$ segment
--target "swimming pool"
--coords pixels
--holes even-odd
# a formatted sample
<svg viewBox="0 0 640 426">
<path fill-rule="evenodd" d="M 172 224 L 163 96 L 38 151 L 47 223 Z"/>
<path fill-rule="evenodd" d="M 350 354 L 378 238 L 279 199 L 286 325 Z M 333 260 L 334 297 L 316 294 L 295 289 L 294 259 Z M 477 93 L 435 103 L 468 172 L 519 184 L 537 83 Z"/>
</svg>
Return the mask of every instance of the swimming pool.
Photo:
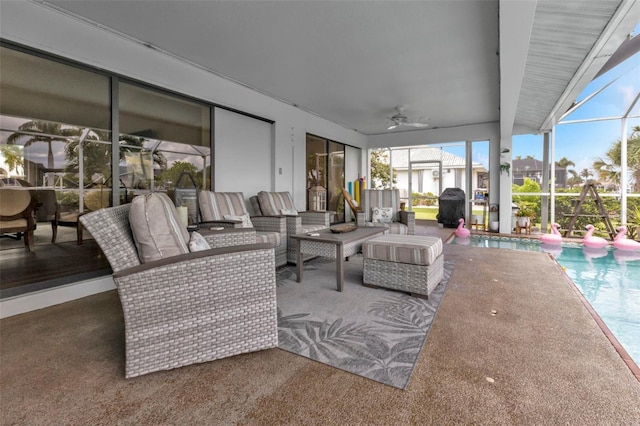
<svg viewBox="0 0 640 426">
<path fill-rule="evenodd" d="M 561 246 L 542 245 L 539 240 L 507 237 L 473 235 L 469 238 L 460 240 L 453 239 L 451 243 L 493 248 L 511 249 L 529 251 L 543 251 L 552 254 L 581 292 L 636 363 L 640 366 L 640 304 L 640 252 L 627 252 L 611 248 L 605 249 L 591 249 L 576 243 L 565 243 Z"/>
</svg>

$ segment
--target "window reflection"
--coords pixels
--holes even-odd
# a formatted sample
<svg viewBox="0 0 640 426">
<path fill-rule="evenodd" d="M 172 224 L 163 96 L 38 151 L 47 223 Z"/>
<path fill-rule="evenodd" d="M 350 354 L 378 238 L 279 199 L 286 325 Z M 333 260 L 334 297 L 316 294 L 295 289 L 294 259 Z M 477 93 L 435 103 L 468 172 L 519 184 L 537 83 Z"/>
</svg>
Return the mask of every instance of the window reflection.
<svg viewBox="0 0 640 426">
<path fill-rule="evenodd" d="M 111 76 L 4 47 L 0 48 L 0 93 L 0 186 L 29 191 L 37 202 L 35 240 L 35 257 L 25 249 L 20 235 L 1 235 L 0 247 L 3 251 L 0 268 L 0 297 L 8 297 L 52 285 L 58 285 L 108 273 L 108 265 L 90 236 L 79 224 L 80 215 L 102 208 L 130 202 L 134 196 L 151 191 L 164 191 L 171 196 L 178 177 L 184 170 L 193 175 L 200 188 L 211 188 L 211 107 L 206 104 L 151 88 L 133 84 L 119 79 L 117 84 L 111 85 Z M 115 155 L 119 164 L 115 165 L 110 125 L 119 121 L 119 141 Z M 114 90 L 119 94 L 118 117 L 111 117 L 111 95 Z M 21 286 L 29 289 L 19 292 Z"/>
<path fill-rule="evenodd" d="M 210 177 L 211 151 L 209 147 L 194 146 L 176 142 L 161 141 L 156 139 L 147 139 L 130 135 L 120 135 L 120 178 L 133 194 L 139 194 L 154 191 L 171 192 L 175 186 L 178 178 L 183 171 L 190 173 L 196 181 L 199 188 L 210 188 Z"/>
</svg>

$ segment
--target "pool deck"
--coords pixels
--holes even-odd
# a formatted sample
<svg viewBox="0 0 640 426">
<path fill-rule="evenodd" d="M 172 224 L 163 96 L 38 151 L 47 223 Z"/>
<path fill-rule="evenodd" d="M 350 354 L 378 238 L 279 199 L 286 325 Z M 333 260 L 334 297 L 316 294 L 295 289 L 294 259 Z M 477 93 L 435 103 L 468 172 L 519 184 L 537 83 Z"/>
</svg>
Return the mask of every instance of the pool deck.
<svg viewBox="0 0 640 426">
<path fill-rule="evenodd" d="M 406 390 L 399 390 L 278 349 L 253 353 L 126 380 L 123 376 L 124 355 L 121 311 L 116 292 L 108 292 L 0 321 L 1 340 L 0 391 L 3 400 L 0 424 L 241 424 L 245 425 L 352 424 L 496 424 L 640 425 L 640 381 L 614 348 L 559 265 L 547 253 L 489 249 L 445 243 L 443 251 L 447 260 L 456 264 L 430 332 Z M 417 234 L 448 238 L 454 230 L 419 224 Z"/>
<path fill-rule="evenodd" d="M 577 286 L 573 283 L 569 277 L 566 277 L 568 284 L 573 288 L 586 309 L 590 314 L 603 333 L 607 338 L 636 378 L 640 381 L 640 368 L 611 331 Z M 516 239 L 539 240 L 541 233 L 534 233 L 533 235 L 513 234 L 501 234 L 492 232 L 478 231 L 474 231 L 471 235 L 479 235 L 491 237 L 502 237 L 510 239 Z M 563 243 L 574 244 L 581 244 L 582 239 L 579 237 L 566 238 L 562 238 Z M 446 243 L 450 243 L 454 238 L 454 230 L 446 230 L 450 235 L 441 237 Z"/>
</svg>

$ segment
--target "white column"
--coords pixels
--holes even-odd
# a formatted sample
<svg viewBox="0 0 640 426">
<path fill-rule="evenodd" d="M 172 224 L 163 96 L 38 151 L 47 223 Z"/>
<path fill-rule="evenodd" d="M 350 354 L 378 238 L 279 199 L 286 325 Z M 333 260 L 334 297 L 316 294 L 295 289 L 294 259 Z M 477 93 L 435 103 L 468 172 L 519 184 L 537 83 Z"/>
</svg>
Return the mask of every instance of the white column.
<svg viewBox="0 0 640 426">
<path fill-rule="evenodd" d="M 555 169 L 555 165 L 552 161 L 550 164 L 549 139 L 549 132 L 545 132 L 543 142 L 543 163 L 541 191 L 544 193 L 549 193 L 549 167 Z M 541 200 L 541 232 L 546 234 L 548 227 L 548 217 L 549 195 L 542 195 Z"/>
<path fill-rule="evenodd" d="M 467 198 L 468 203 L 465 203 L 465 222 L 468 228 L 471 228 L 471 218 L 473 205 L 472 201 L 474 196 L 473 180 L 472 171 L 472 141 L 466 141 L 465 146 L 465 182 L 467 190 L 466 192 Z"/>
<path fill-rule="evenodd" d="M 551 167 L 550 180 L 550 223 L 556 223 L 555 216 L 555 167 Z M 555 164 L 555 124 L 552 128 L 551 135 L 550 159 L 551 164 Z"/>
<path fill-rule="evenodd" d="M 621 176 L 620 181 L 621 203 L 620 222 L 626 225 L 627 219 L 627 199 L 628 177 L 628 162 L 627 157 L 628 153 L 627 138 L 627 117 L 625 116 L 621 121 L 621 133 L 622 131 L 621 140 Z"/>
<path fill-rule="evenodd" d="M 500 187 L 499 206 L 499 232 L 502 233 L 508 234 L 512 232 L 512 211 L 511 207 L 512 203 L 512 176 L 513 170 L 511 169 L 512 157 L 512 136 L 510 135 L 507 137 L 501 137 L 499 159 L 500 157 L 499 174 Z M 505 165 L 506 164 L 510 165 L 508 171 L 502 171 L 501 165 Z"/>
</svg>

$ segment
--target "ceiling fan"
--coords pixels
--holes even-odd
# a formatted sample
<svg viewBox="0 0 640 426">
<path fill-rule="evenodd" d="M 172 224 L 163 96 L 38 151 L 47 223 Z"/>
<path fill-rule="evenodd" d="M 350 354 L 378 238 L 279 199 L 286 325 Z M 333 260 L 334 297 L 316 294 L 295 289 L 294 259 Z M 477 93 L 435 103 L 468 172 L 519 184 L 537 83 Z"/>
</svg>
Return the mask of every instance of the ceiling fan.
<svg viewBox="0 0 640 426">
<path fill-rule="evenodd" d="M 406 127 L 423 128 L 428 127 L 428 124 L 420 122 L 425 119 L 426 121 L 427 117 L 411 120 L 404 114 L 405 106 L 398 106 L 394 109 L 396 110 L 396 114 L 388 118 L 392 122 L 387 130 L 392 130 L 401 127 Z"/>
</svg>

